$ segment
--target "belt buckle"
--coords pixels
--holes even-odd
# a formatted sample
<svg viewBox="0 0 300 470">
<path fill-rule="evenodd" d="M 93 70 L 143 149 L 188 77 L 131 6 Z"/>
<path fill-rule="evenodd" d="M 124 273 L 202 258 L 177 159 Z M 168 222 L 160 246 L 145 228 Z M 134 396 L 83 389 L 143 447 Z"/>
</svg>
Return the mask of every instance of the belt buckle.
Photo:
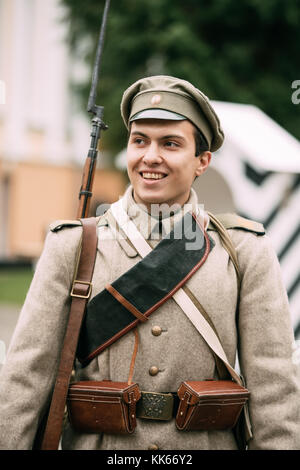
<svg viewBox="0 0 300 470">
<path fill-rule="evenodd" d="M 172 393 L 168 393 L 146 392 L 142 391 L 141 395 L 141 399 L 137 403 L 137 414 L 136 414 L 138 418 L 160 420 L 167 421 L 172 419 L 173 415 L 174 397 Z"/>
</svg>

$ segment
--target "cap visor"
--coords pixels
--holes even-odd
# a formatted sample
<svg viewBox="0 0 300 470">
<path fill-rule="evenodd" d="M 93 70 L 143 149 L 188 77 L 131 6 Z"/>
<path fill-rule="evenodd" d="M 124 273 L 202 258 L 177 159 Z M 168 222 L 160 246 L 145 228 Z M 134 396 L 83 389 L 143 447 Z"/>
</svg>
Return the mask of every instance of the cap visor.
<svg viewBox="0 0 300 470">
<path fill-rule="evenodd" d="M 183 120 L 187 119 L 187 118 L 179 114 L 169 111 L 161 109 L 149 109 L 138 112 L 130 118 L 130 122 L 135 120 L 144 119 L 156 119 L 175 120 Z"/>
</svg>

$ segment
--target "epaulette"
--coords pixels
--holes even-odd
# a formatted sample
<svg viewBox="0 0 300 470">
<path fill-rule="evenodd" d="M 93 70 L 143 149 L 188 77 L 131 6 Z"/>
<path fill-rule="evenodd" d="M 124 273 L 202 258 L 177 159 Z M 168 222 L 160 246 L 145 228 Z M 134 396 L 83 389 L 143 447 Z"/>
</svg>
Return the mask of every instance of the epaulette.
<svg viewBox="0 0 300 470">
<path fill-rule="evenodd" d="M 223 214 L 218 214 L 214 216 L 221 222 L 226 229 L 239 229 L 247 231 L 256 233 L 258 235 L 265 235 L 265 230 L 263 224 L 240 216 L 236 214 L 232 213 L 227 213 Z M 211 230 L 216 230 L 216 227 L 210 222 L 208 229 Z"/>
<path fill-rule="evenodd" d="M 56 232 L 64 228 L 70 228 L 78 226 L 81 226 L 81 223 L 79 219 L 76 219 L 72 220 L 62 220 L 54 221 L 54 222 L 50 224 L 49 228 L 52 232 Z M 104 218 L 103 216 L 98 216 L 97 219 L 97 225 L 98 227 L 108 225 L 108 223 Z"/>
<path fill-rule="evenodd" d="M 52 232 L 56 232 L 62 229 L 67 227 L 69 228 L 82 225 L 80 224 L 82 223 L 78 220 L 58 220 L 60 221 L 56 221 L 50 224 L 49 228 Z"/>
</svg>

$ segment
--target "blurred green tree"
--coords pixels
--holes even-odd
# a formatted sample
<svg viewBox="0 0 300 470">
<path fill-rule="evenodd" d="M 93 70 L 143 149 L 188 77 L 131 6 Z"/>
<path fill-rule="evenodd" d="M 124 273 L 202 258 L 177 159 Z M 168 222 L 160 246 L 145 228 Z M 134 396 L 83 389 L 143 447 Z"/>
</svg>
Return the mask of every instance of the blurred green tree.
<svg viewBox="0 0 300 470">
<path fill-rule="evenodd" d="M 102 135 L 103 144 L 116 153 L 126 145 L 126 131 L 120 117 L 119 106 L 123 91 L 134 81 L 146 75 L 165 74 L 174 75 L 192 82 L 212 99 L 254 104 L 259 107 L 295 136 L 300 139 L 300 106 L 292 103 L 292 82 L 300 77 L 299 45 L 300 41 L 300 15 L 299 0 L 221 0 L 215 1 L 201 0 L 111 0 L 102 65 L 102 71 L 97 103 L 105 106 L 105 120 L 110 129 Z M 66 19 L 69 25 L 69 39 L 72 52 L 87 63 L 92 69 L 105 0 L 60 0 L 67 9 Z M 82 98 L 82 105 L 85 110 L 90 87 L 90 76 L 80 83 L 73 86 Z"/>
</svg>

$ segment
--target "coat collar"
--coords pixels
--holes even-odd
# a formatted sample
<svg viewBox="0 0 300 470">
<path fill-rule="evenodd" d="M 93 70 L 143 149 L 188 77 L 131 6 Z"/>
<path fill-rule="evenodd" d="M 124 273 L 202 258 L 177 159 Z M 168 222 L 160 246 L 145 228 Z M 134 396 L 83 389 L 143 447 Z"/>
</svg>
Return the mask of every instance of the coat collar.
<svg viewBox="0 0 300 470">
<path fill-rule="evenodd" d="M 127 189 L 123 197 L 123 206 L 131 219 L 135 224 L 146 240 L 158 240 L 160 239 L 171 231 L 176 223 L 189 211 L 195 213 L 198 217 L 206 230 L 209 224 L 209 217 L 198 202 L 198 199 L 196 193 L 193 188 L 191 188 L 190 197 L 184 206 L 173 207 L 174 211 L 170 213 L 169 209 L 166 211 L 160 211 L 163 209 L 163 205 L 153 205 L 153 210 L 151 214 L 148 213 L 145 206 L 136 203 L 133 197 L 133 189 L 131 184 Z"/>
</svg>

